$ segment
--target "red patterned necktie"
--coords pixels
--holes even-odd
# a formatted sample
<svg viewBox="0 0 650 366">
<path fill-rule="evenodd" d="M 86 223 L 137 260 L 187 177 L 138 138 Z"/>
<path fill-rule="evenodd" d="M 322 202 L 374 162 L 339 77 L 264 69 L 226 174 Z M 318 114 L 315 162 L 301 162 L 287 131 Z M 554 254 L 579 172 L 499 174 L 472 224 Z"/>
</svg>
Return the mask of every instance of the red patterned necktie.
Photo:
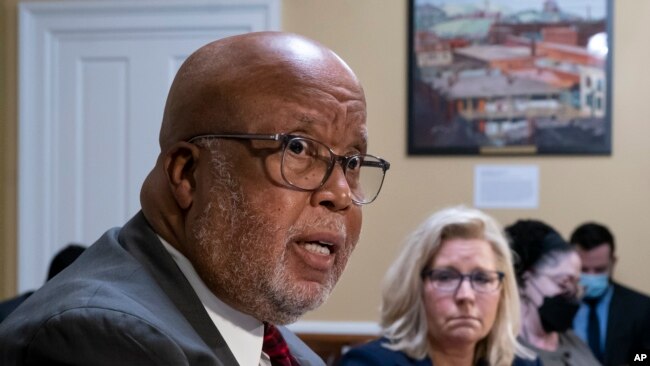
<svg viewBox="0 0 650 366">
<path fill-rule="evenodd" d="M 264 328 L 263 347 L 262 351 L 268 355 L 273 366 L 301 366 L 290 353 L 288 346 L 277 328 L 271 324 L 264 322 Z"/>
</svg>

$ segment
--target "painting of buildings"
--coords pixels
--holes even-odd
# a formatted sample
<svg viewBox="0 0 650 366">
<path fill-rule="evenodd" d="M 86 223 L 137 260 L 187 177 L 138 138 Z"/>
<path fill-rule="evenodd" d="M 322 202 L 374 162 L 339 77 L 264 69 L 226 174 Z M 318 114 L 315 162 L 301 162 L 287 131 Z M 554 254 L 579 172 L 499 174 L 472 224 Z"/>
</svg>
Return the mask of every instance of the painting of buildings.
<svg viewBox="0 0 650 366">
<path fill-rule="evenodd" d="M 411 0 L 409 87 L 409 153 L 416 154 L 530 153 L 535 154 L 607 154 L 611 152 L 610 83 L 611 58 L 608 42 L 610 30 L 607 0 Z"/>
</svg>

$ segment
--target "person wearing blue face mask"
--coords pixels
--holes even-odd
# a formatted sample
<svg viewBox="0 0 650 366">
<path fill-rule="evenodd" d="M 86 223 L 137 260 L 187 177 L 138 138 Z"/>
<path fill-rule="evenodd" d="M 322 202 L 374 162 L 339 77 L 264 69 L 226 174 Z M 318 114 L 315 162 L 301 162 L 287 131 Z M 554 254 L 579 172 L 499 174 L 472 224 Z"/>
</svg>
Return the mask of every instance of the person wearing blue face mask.
<svg viewBox="0 0 650 366">
<path fill-rule="evenodd" d="M 581 306 L 574 319 L 573 326 L 576 334 L 588 344 L 600 362 L 607 366 L 616 366 L 631 363 L 636 352 L 650 350 L 650 297 L 612 281 L 613 268 L 616 262 L 614 237 L 608 228 L 598 223 L 589 222 L 576 227 L 569 241 L 574 245 L 582 261 L 582 265 L 580 282 L 584 289 L 584 295 Z"/>
</svg>

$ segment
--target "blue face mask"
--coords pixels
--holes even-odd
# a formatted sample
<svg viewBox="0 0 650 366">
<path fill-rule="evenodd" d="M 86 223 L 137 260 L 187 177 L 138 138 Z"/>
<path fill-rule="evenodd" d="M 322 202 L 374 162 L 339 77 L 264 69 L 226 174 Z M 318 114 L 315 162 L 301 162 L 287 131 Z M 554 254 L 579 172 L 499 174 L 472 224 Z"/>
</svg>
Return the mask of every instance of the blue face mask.
<svg viewBox="0 0 650 366">
<path fill-rule="evenodd" d="M 603 295 L 607 289 L 609 285 L 609 278 L 608 274 L 590 274 L 582 273 L 580 279 L 580 284 L 584 287 L 585 291 L 584 298 L 597 298 Z"/>
</svg>

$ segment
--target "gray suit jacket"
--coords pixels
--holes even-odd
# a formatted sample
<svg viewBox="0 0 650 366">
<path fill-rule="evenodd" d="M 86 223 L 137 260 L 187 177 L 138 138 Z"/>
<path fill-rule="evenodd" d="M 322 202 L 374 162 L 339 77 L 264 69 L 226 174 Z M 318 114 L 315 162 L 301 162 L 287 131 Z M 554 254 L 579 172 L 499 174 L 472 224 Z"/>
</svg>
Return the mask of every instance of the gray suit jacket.
<svg viewBox="0 0 650 366">
<path fill-rule="evenodd" d="M 138 214 L 122 228 L 111 229 L 106 233 L 67 269 L 48 282 L 27 300 L 0 325 L 0 365 L 191 365 L 237 365 L 236 360 L 185 277 L 162 245 L 142 214 Z M 324 365 L 323 361 L 296 337 L 286 336 L 291 353 L 304 365 Z M 283 335 L 289 331 L 282 328 Z"/>
</svg>

